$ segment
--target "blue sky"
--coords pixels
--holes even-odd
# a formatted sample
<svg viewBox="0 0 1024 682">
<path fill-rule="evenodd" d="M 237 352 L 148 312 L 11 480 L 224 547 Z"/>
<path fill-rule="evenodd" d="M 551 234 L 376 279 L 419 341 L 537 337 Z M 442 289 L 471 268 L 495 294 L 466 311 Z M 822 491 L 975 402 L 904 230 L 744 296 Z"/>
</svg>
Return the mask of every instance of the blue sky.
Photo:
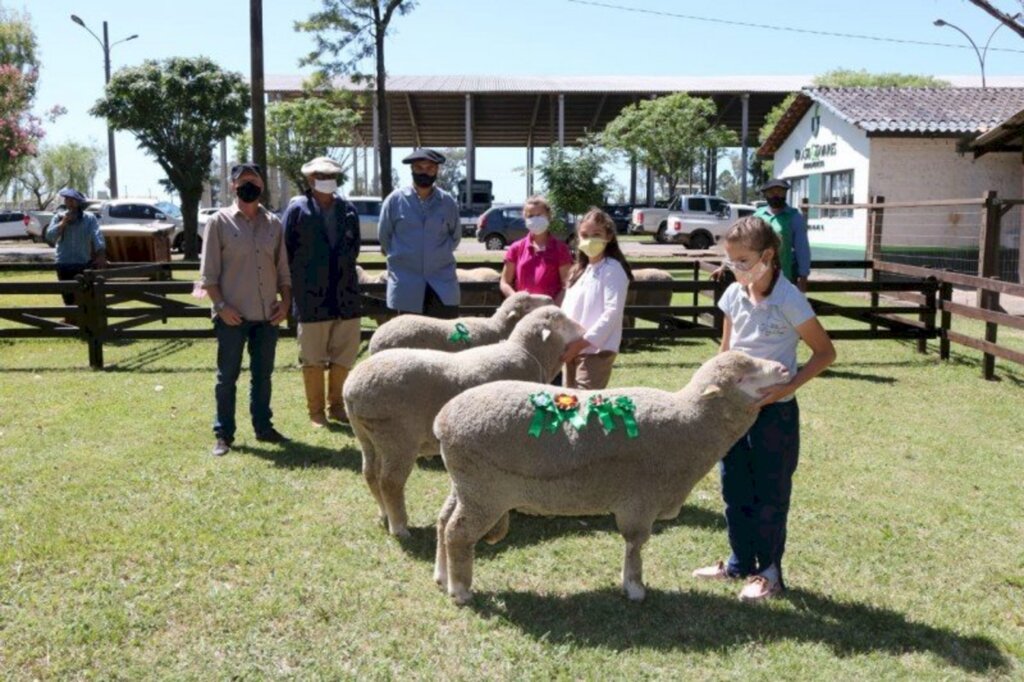
<svg viewBox="0 0 1024 682">
<path fill-rule="evenodd" d="M 606 4 L 740 22 L 959 45 L 963 47 L 929 46 L 785 32 L 607 8 L 563 0 L 423 0 L 412 13 L 396 19 L 386 54 L 390 74 L 632 75 L 811 75 L 838 68 L 944 75 L 978 76 L 978 60 L 961 35 L 952 29 L 935 27 L 932 22 L 940 17 L 961 27 L 981 45 L 997 25 L 993 19 L 964 0 L 863 0 L 831 3 L 819 0 L 751 1 L 729 0 L 600 0 Z M 112 48 L 112 69 L 154 58 L 205 54 L 227 69 L 249 74 L 248 4 L 247 0 L 176 0 L 170 4 L 129 0 L 0 0 L 8 7 L 29 11 L 43 61 L 36 109 L 40 112 L 60 103 L 69 113 L 46 127 L 48 144 L 72 140 L 92 143 L 106 150 L 105 122 L 87 114 L 103 87 L 103 52 L 92 37 L 68 17 L 76 13 L 101 37 L 103 20 L 109 21 L 111 43 L 136 32 L 140 37 Z M 313 44 L 310 35 L 293 32 L 292 24 L 320 8 L 320 0 L 263 0 L 266 74 L 303 74 L 297 63 Z M 164 174 L 127 133 L 116 134 L 119 183 L 124 196 L 163 196 L 157 182 Z M 526 182 L 512 169 L 525 163 L 523 150 L 478 150 L 477 177 L 493 179 L 498 200 L 521 200 Z M 986 59 L 986 75 L 1024 75 L 1024 41 L 1005 27 L 996 33 Z M 1019 8 L 1014 0 L 996 0 L 1008 12 Z"/>
</svg>

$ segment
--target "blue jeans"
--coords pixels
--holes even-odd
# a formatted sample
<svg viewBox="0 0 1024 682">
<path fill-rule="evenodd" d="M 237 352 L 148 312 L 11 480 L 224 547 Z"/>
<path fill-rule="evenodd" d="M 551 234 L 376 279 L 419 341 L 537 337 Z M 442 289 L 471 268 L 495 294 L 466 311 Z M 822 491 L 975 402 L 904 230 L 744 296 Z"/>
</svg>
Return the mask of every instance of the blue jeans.
<svg viewBox="0 0 1024 682">
<path fill-rule="evenodd" d="M 781 582 L 782 568 L 781 563 L 785 548 L 787 519 L 792 488 L 792 480 L 799 458 L 799 410 L 796 399 L 786 402 L 771 404 L 762 408 L 756 421 L 747 434 L 734 444 L 720 464 L 722 489 L 729 540 L 732 553 L 726 566 L 730 574 L 744 576 L 759 573 L 774 565 L 778 568 Z"/>
<path fill-rule="evenodd" d="M 236 386 L 241 370 L 243 351 L 247 344 L 250 361 L 250 381 L 249 404 L 253 427 L 257 435 L 264 434 L 272 429 L 270 404 L 272 387 L 271 376 L 274 367 L 278 328 L 268 322 L 243 321 L 239 326 L 229 326 L 217 317 L 214 322 L 218 344 L 217 357 L 217 373 L 215 390 L 216 414 L 213 429 L 216 436 L 231 442 L 235 436 Z"/>
</svg>

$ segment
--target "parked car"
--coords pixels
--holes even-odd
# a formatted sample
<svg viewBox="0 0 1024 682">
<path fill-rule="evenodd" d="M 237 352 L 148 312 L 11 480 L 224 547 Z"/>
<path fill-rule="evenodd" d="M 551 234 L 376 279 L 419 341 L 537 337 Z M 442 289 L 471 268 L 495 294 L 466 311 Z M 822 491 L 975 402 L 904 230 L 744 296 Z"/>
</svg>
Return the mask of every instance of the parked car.
<svg viewBox="0 0 1024 682">
<path fill-rule="evenodd" d="M 750 205 L 738 204 L 729 204 L 727 210 L 728 218 L 711 220 L 701 217 L 688 217 L 684 214 L 670 214 L 667 220 L 667 224 L 664 236 L 666 242 L 681 243 L 690 249 L 705 250 L 718 242 L 737 219 L 751 215 L 755 212 L 756 208 Z M 723 210 L 722 217 L 727 214 Z"/>
<path fill-rule="evenodd" d="M 459 214 L 459 218 L 462 229 L 462 237 L 475 237 L 477 230 L 477 224 L 481 214 L 480 211 L 470 208 L 460 208 Z"/>
<path fill-rule="evenodd" d="M 32 231 L 41 232 L 42 228 L 38 220 L 28 212 L 17 210 L 10 210 L 8 211 L 0 211 L 0 239 L 25 239 L 31 236 Z"/>
<path fill-rule="evenodd" d="M 346 197 L 355 207 L 359 215 L 360 233 L 361 242 L 371 242 L 375 243 L 379 241 L 378 225 L 382 202 L 381 197 L 363 196 Z"/>
<path fill-rule="evenodd" d="M 680 195 L 671 201 L 667 208 L 638 208 L 633 210 L 631 218 L 630 231 L 635 234 L 653 234 L 659 243 L 667 243 L 671 240 L 667 232 L 669 217 L 676 216 L 691 224 L 700 222 L 711 226 L 723 221 L 730 225 L 737 218 L 729 203 L 723 197 L 704 195 Z"/>
<path fill-rule="evenodd" d="M 488 250 L 500 250 L 528 234 L 523 217 L 524 204 L 506 204 L 493 207 L 484 212 L 478 220 L 476 234 L 477 240 L 483 242 Z M 553 232 L 557 237 L 563 239 L 571 248 L 574 244 L 575 238 L 575 225 L 569 220 L 561 220 L 568 228 L 565 233 Z"/>
<path fill-rule="evenodd" d="M 174 229 L 171 244 L 173 250 L 181 250 L 183 243 L 183 222 L 182 215 L 177 206 L 168 202 L 142 198 L 144 199 L 117 199 L 105 201 L 96 206 L 90 206 L 86 210 L 95 211 L 101 226 L 120 224 L 144 224 L 156 222 L 174 224 Z"/>
<path fill-rule="evenodd" d="M 601 208 L 611 216 L 615 224 L 617 233 L 626 235 L 629 231 L 630 222 L 633 209 L 633 205 L 629 204 L 607 204 Z"/>
</svg>

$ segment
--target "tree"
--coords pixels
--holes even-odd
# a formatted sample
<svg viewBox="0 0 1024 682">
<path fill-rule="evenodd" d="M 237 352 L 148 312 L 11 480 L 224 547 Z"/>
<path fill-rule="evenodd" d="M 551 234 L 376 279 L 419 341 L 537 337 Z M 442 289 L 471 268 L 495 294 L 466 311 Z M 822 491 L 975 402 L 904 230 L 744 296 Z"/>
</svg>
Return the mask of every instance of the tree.
<svg viewBox="0 0 1024 682">
<path fill-rule="evenodd" d="M 36 40 L 28 15 L 11 11 L 0 5 L 0 148 L 5 152 L 0 155 L 0 189 L 5 189 L 22 168 L 25 158 L 36 154 L 37 145 L 43 134 L 39 119 L 31 114 L 31 107 L 35 96 L 39 70 L 39 63 L 36 52 Z"/>
<path fill-rule="evenodd" d="M 863 70 L 836 69 L 817 76 L 812 80 L 815 87 L 919 87 L 944 88 L 952 85 L 947 81 L 930 76 L 896 73 L 896 72 L 873 74 Z M 797 93 L 791 93 L 768 113 L 758 135 L 758 145 L 764 145 L 785 113 L 796 99 Z M 763 163 L 763 170 L 766 176 L 773 176 L 773 162 L 769 160 Z"/>
<path fill-rule="evenodd" d="M 314 157 L 328 156 L 344 165 L 347 155 L 343 148 L 351 145 L 355 128 L 359 120 L 359 114 L 352 109 L 339 107 L 334 103 L 319 97 L 311 96 L 295 100 L 271 103 L 267 109 L 267 162 L 269 166 L 280 169 L 287 179 L 300 189 L 306 188 L 306 181 L 301 172 L 301 166 Z M 241 136 L 238 145 L 244 149 L 249 149 L 250 131 Z M 345 175 L 338 182 L 344 182 Z"/>
<path fill-rule="evenodd" d="M 986 0 L 968 0 L 972 4 L 981 9 L 1017 33 L 1020 37 L 1024 38 L 1024 25 L 1020 21 L 1020 14 L 1012 15 L 1002 11 Z M 1018 0 L 1022 13 L 1024 13 L 1024 0 Z"/>
<path fill-rule="evenodd" d="M 393 190 L 390 133 L 386 93 L 385 38 L 394 16 L 408 14 L 415 6 L 415 0 L 322 0 L 322 11 L 312 14 L 305 22 L 295 22 L 296 31 L 314 33 L 315 48 L 301 61 L 300 65 L 315 65 L 327 80 L 340 75 L 351 76 L 356 83 L 365 81 L 374 86 L 377 115 L 380 178 L 382 197 Z M 371 76 L 357 72 L 359 62 L 373 56 L 375 63 L 375 74 Z"/>
<path fill-rule="evenodd" d="M 66 187 L 76 188 L 87 195 L 91 194 L 92 183 L 105 152 L 97 147 L 76 142 L 67 142 L 56 146 L 42 148 L 37 156 L 26 163 L 17 179 L 19 187 L 33 196 L 38 210 L 47 210 L 55 200 L 59 191 Z"/>
<path fill-rule="evenodd" d="M 90 111 L 91 115 L 106 117 L 113 129 L 130 131 L 137 137 L 140 147 L 155 157 L 179 195 L 183 214 L 185 257 L 191 259 L 197 257 L 197 226 L 198 208 L 213 159 L 213 150 L 218 141 L 237 134 L 244 129 L 249 102 L 249 89 L 240 73 L 225 71 L 206 57 L 186 58 L 177 57 L 161 61 L 147 60 L 142 65 L 117 71 L 107 86 L 105 94 Z"/>
<path fill-rule="evenodd" d="M 437 186 L 445 189 L 457 197 L 458 193 L 458 182 L 465 180 L 466 149 L 462 148 L 446 148 L 439 151 L 446 157 L 445 163 L 440 165 L 436 182 Z"/>
<path fill-rule="evenodd" d="M 605 129 L 600 137 L 605 145 L 650 168 L 672 191 L 700 160 L 707 149 L 730 146 L 735 143 L 735 135 L 724 126 L 712 123 L 717 108 L 711 99 L 689 97 L 686 93 L 677 93 L 667 96 L 638 102 L 627 106 Z"/>
<path fill-rule="evenodd" d="M 612 182 L 612 178 L 603 172 L 604 164 L 609 160 L 608 155 L 597 146 L 594 140 L 588 140 L 579 150 L 571 151 L 557 145 L 548 148 L 537 168 L 546 190 L 546 198 L 552 206 L 557 221 L 552 227 L 553 231 L 558 232 L 557 218 L 566 215 L 580 215 L 595 206 L 601 206 Z"/>
</svg>

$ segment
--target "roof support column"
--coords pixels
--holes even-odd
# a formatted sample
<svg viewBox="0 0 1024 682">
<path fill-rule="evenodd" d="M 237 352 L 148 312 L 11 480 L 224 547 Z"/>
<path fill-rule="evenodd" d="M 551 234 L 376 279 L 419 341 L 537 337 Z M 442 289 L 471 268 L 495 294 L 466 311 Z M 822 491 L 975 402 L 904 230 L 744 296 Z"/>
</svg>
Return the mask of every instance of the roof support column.
<svg viewBox="0 0 1024 682">
<path fill-rule="evenodd" d="M 380 196 L 380 134 L 378 122 L 378 112 L 377 99 L 373 97 L 373 108 L 372 117 L 373 125 L 372 129 L 373 143 L 373 164 L 372 195 Z"/>
<path fill-rule="evenodd" d="M 565 95 L 560 93 L 558 96 L 558 143 L 560 147 L 565 147 Z"/>
<path fill-rule="evenodd" d="M 748 199 L 748 177 L 749 175 L 748 162 L 749 149 L 748 144 L 749 122 L 749 93 L 743 93 L 741 96 L 742 109 L 741 118 L 741 154 L 740 203 L 746 204 Z"/>
<path fill-rule="evenodd" d="M 466 152 L 466 185 L 464 206 L 471 206 L 473 203 L 473 186 L 475 178 L 475 148 L 473 136 L 473 101 L 471 93 L 465 96 L 465 130 Z"/>
<path fill-rule="evenodd" d="M 352 149 L 352 180 L 353 184 L 352 186 L 353 190 L 350 194 L 357 194 L 357 190 L 359 183 L 359 170 L 358 166 L 359 160 L 359 148 L 358 144 L 353 144 Z"/>
<path fill-rule="evenodd" d="M 534 195 L 534 149 L 532 145 L 528 145 L 526 151 L 527 160 L 526 163 L 526 194 L 528 197 Z"/>
<path fill-rule="evenodd" d="M 647 166 L 645 169 L 646 173 L 646 204 L 649 208 L 654 206 L 654 176 L 651 167 Z"/>
<path fill-rule="evenodd" d="M 220 140 L 220 184 L 218 196 L 218 206 L 223 207 L 228 206 L 231 202 L 230 196 L 229 171 L 227 164 L 227 138 Z"/>
<path fill-rule="evenodd" d="M 630 188 L 629 201 L 631 206 L 636 206 L 637 188 L 637 162 L 635 158 L 630 158 Z"/>
</svg>

